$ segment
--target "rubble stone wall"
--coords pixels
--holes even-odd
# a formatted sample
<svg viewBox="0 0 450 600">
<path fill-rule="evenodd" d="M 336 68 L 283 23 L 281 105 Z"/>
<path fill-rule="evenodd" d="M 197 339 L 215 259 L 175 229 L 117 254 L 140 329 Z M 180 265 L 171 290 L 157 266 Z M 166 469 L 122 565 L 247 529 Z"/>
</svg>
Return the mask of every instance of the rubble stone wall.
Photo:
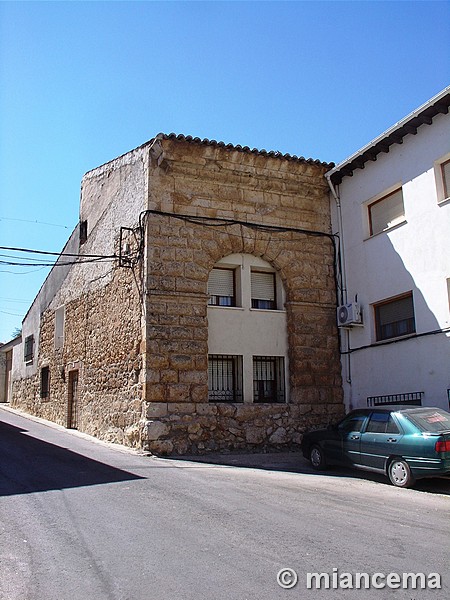
<svg viewBox="0 0 450 600">
<path fill-rule="evenodd" d="M 141 444 L 140 424 L 142 405 L 141 314 L 139 298 L 131 271 L 116 268 L 114 278 L 105 288 L 91 292 L 69 302 L 65 306 L 64 344 L 62 348 L 55 348 L 55 311 L 49 308 L 41 318 L 40 343 L 37 374 L 32 377 L 15 382 L 12 405 L 35 415 L 55 422 L 64 426 L 68 426 L 69 375 L 70 371 L 78 371 L 77 426 L 79 430 L 105 440 L 136 446 Z M 50 369 L 50 392 L 48 397 L 41 398 L 41 370 L 44 366 Z"/>
</svg>

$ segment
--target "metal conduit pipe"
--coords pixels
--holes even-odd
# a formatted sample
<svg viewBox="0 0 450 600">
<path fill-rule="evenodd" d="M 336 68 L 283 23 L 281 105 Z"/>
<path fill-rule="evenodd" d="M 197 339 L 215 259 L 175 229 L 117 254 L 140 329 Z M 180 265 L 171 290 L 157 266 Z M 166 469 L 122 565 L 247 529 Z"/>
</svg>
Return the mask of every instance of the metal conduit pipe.
<svg viewBox="0 0 450 600">
<path fill-rule="evenodd" d="M 346 304 L 348 299 L 347 288 L 346 270 L 344 244 L 343 224 L 341 203 L 339 195 L 336 189 L 327 173 L 325 177 L 329 186 L 332 195 L 336 203 L 338 222 L 338 226 L 339 230 L 338 234 L 339 240 L 339 253 L 341 265 L 341 303 Z M 351 385 L 352 381 L 351 374 L 351 355 L 348 351 L 350 347 L 350 331 L 345 328 L 345 335 L 341 336 L 345 338 L 345 348 L 342 354 L 345 354 L 347 358 L 346 363 L 346 380 L 350 387 L 350 406 L 351 404 Z"/>
</svg>

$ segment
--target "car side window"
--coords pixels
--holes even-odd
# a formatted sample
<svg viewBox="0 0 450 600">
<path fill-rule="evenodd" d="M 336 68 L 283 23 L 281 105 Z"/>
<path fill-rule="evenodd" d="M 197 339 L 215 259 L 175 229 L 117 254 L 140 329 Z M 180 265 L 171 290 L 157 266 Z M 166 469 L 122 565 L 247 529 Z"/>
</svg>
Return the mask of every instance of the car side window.
<svg viewBox="0 0 450 600">
<path fill-rule="evenodd" d="M 360 432 L 362 428 L 364 422 L 367 416 L 363 414 L 359 414 L 357 415 L 353 415 L 345 419 L 338 425 L 338 429 L 342 432 L 347 433 L 353 431 Z"/>
<path fill-rule="evenodd" d="M 394 420 L 392 416 L 393 415 L 389 415 L 389 420 L 387 424 L 386 433 L 396 434 L 400 434 L 400 430 L 397 424 Z"/>
<path fill-rule="evenodd" d="M 372 433 L 385 433 L 389 418 L 389 413 L 378 413 L 376 412 L 371 415 L 365 432 Z"/>
<path fill-rule="evenodd" d="M 391 414 L 389 413 L 373 413 L 370 418 L 365 432 L 372 433 L 391 433 L 396 434 L 401 433 Z"/>
</svg>

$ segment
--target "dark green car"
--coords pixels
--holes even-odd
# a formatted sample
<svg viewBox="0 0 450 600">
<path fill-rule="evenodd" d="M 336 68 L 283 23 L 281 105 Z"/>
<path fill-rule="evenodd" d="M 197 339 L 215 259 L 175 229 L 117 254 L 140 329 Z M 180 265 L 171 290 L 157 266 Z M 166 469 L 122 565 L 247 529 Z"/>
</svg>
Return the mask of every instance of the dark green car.
<svg viewBox="0 0 450 600">
<path fill-rule="evenodd" d="M 400 487 L 410 487 L 420 478 L 450 475 L 450 413 L 438 408 L 385 406 L 381 407 L 352 410 L 340 423 L 325 430 L 312 431 L 305 434 L 302 441 L 302 452 L 316 470 L 320 470 L 329 465 L 342 465 L 382 473 L 388 476 L 393 484 Z"/>
</svg>

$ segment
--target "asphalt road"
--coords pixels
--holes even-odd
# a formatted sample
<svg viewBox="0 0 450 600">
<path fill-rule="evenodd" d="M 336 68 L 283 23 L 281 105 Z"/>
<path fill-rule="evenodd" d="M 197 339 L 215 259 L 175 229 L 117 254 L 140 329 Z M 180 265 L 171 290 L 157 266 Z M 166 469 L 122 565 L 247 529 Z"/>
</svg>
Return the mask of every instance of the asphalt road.
<svg viewBox="0 0 450 600">
<path fill-rule="evenodd" d="M 0 407 L 0 599 L 7 600 L 287 600 L 315 598 L 351 598 L 449 599 L 450 487 L 448 480 L 422 481 L 417 489 L 403 490 L 392 487 L 383 478 L 347 471 L 333 471 L 318 475 L 296 454 L 231 456 L 184 460 L 159 459 L 93 440 L 87 436 L 20 415 Z M 328 572 L 331 586 L 333 573 L 440 573 L 442 589 L 306 589 L 307 572 Z M 297 571 L 298 583 L 291 589 L 282 589 L 277 582 L 277 573 L 287 566 Z"/>
</svg>

